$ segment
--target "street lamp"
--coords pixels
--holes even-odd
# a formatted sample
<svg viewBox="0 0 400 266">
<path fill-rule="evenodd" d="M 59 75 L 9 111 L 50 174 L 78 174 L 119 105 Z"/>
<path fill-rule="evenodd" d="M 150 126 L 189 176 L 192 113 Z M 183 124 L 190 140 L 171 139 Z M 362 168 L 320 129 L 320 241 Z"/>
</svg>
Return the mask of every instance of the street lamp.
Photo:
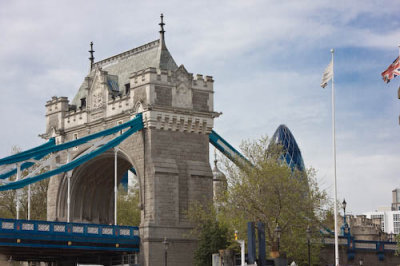
<svg viewBox="0 0 400 266">
<path fill-rule="evenodd" d="M 309 224 L 306 231 L 307 237 L 308 253 L 308 265 L 311 266 L 311 260 L 310 247 L 311 231 Z"/>
<path fill-rule="evenodd" d="M 344 198 L 342 205 L 344 213 L 343 220 L 343 224 L 342 228 L 343 230 L 343 235 L 345 236 L 349 236 L 349 227 L 346 220 L 346 209 L 347 203 Z"/>
<path fill-rule="evenodd" d="M 162 243 L 164 244 L 164 265 L 167 266 L 167 258 L 168 254 L 167 251 L 168 253 L 168 248 L 170 243 L 168 242 L 166 237 L 164 237 L 164 239 Z"/>
<path fill-rule="evenodd" d="M 279 224 L 277 224 L 277 225 L 274 231 L 275 231 L 275 233 L 277 241 L 277 249 L 279 250 L 277 250 L 279 254 L 280 245 L 281 229 L 279 226 Z"/>
<path fill-rule="evenodd" d="M 345 200 L 345 198 L 342 203 L 343 208 L 344 212 L 344 225 L 346 222 L 346 208 L 347 204 Z"/>
</svg>

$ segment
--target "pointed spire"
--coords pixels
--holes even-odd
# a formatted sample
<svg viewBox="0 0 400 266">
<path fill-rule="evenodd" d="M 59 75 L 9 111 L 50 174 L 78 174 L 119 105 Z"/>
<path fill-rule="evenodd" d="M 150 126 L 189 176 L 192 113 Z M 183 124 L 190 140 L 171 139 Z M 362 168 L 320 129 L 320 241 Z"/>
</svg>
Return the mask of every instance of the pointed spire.
<svg viewBox="0 0 400 266">
<path fill-rule="evenodd" d="M 161 13 L 160 18 L 161 18 L 161 22 L 159 23 L 161 30 L 159 31 L 160 33 L 160 41 L 163 46 L 165 45 L 165 38 L 164 40 L 165 36 L 164 37 L 165 32 L 164 27 L 165 23 L 163 21 L 163 13 Z"/>
<path fill-rule="evenodd" d="M 93 42 L 91 42 L 90 45 L 91 49 L 89 51 L 90 55 L 91 55 L 89 59 L 91 63 L 90 67 L 91 71 L 94 63 L 94 59 L 95 59 L 93 55 L 95 51 L 93 49 Z"/>
</svg>

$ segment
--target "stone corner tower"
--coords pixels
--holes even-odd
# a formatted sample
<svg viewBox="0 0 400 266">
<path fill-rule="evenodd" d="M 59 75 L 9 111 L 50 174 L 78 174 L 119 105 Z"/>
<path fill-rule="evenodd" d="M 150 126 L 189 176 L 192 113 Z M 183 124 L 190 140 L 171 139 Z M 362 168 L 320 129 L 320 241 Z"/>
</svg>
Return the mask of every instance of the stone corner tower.
<svg viewBox="0 0 400 266">
<path fill-rule="evenodd" d="M 170 244 L 168 252 L 168 264 L 173 265 L 192 265 L 196 240 L 190 236 L 191 225 L 187 217 L 187 210 L 191 203 L 198 202 L 213 201 L 213 176 L 209 161 L 209 134 L 213 127 L 213 119 L 219 115 L 213 110 L 213 80 L 211 76 L 194 75 L 188 72 L 183 65 L 177 65 L 166 47 L 163 21 L 161 21 L 160 39 L 97 62 L 91 57 L 91 68 L 71 103 L 66 97 L 54 97 L 46 103 L 46 132 L 42 135 L 46 138 L 55 137 L 58 144 L 94 133 L 127 121 L 138 113 L 142 113 L 145 128 L 126 139 L 118 148 L 118 181 L 129 168 L 134 167 L 137 173 L 140 189 L 141 222 L 140 227 L 142 265 L 161 265 L 163 261 L 163 240 L 165 236 Z M 73 170 L 71 180 L 71 199 L 69 215 L 73 222 L 109 223 L 113 222 L 113 182 L 114 152 L 110 151 Z M 48 191 L 48 220 L 67 220 L 66 174 L 51 178 Z M 78 147 L 70 150 L 72 158 L 83 152 L 88 147 Z M 63 163 L 68 159 L 65 153 L 57 159 Z"/>
</svg>

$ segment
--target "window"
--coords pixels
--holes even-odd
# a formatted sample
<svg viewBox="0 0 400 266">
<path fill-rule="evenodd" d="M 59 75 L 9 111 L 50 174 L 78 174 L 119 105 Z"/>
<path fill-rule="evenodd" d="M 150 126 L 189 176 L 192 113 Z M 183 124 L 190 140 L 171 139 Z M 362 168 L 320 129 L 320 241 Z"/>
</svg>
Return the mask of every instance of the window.
<svg viewBox="0 0 400 266">
<path fill-rule="evenodd" d="M 85 108 L 86 106 L 86 98 L 81 98 L 80 100 L 81 102 L 80 110 L 81 108 L 81 110 Z"/>
<path fill-rule="evenodd" d="M 382 214 L 378 214 L 376 215 L 371 215 L 371 219 L 379 219 L 380 221 L 382 231 L 386 230 L 385 229 L 385 225 L 384 227 L 385 222 L 384 215 Z"/>
<path fill-rule="evenodd" d="M 394 234 L 399 234 L 400 232 L 400 222 L 394 222 L 393 224 L 394 230 Z"/>
<path fill-rule="evenodd" d="M 128 84 L 125 84 L 125 95 L 129 95 L 130 91 L 130 83 L 126 83 Z"/>
<path fill-rule="evenodd" d="M 73 140 L 77 140 L 78 138 L 78 133 L 73 133 Z M 72 149 L 77 150 L 78 148 L 78 146 L 76 146 Z"/>
</svg>

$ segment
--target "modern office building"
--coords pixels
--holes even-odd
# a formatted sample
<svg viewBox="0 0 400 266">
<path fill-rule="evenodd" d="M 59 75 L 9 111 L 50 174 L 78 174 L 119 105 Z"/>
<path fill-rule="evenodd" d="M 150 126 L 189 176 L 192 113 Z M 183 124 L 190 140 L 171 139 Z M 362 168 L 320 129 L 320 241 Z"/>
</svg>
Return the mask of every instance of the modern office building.
<svg viewBox="0 0 400 266">
<path fill-rule="evenodd" d="M 397 188 L 392 191 L 392 201 L 391 210 L 394 211 L 399 211 L 400 209 L 400 188 Z"/>
<path fill-rule="evenodd" d="M 374 220 L 379 219 L 381 226 L 382 231 L 388 234 L 392 233 L 396 234 L 400 234 L 400 211 L 375 211 L 371 212 L 367 212 L 363 214 L 368 218 Z"/>
<path fill-rule="evenodd" d="M 305 171 L 305 168 L 301 152 L 293 135 L 287 126 L 282 124 L 277 129 L 273 135 L 271 140 L 271 144 L 272 143 L 283 145 L 284 153 L 281 159 L 285 161 L 293 170 L 296 168 L 301 171 Z"/>
<path fill-rule="evenodd" d="M 383 232 L 390 234 L 390 233 L 399 234 L 400 232 L 400 188 L 397 188 L 392 191 L 392 199 L 391 210 L 378 209 L 378 210 L 371 212 L 367 212 L 363 214 L 368 218 L 373 219 L 379 219 L 381 226 Z"/>
</svg>

